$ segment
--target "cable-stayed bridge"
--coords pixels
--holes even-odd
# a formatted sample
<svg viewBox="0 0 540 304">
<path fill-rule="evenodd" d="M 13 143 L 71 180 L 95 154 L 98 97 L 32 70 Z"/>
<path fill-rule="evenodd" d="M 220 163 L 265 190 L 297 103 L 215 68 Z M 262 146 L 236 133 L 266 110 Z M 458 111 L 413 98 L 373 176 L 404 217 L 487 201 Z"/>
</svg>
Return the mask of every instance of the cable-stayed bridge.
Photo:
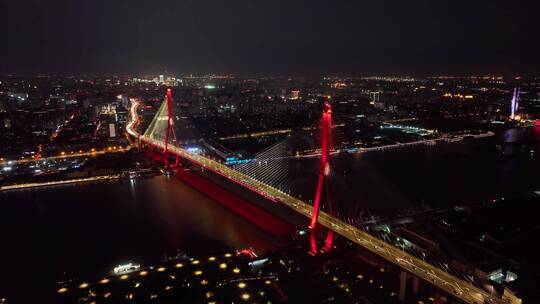
<svg viewBox="0 0 540 304">
<path fill-rule="evenodd" d="M 133 103 L 130 110 L 131 119 L 126 129 L 128 133 L 141 149 L 148 149 L 162 154 L 167 166 L 177 167 L 181 158 L 223 177 L 272 201 L 286 206 L 311 220 L 311 252 L 316 255 L 322 251 L 331 250 L 334 233 L 340 235 L 394 264 L 418 278 L 422 279 L 465 303 L 475 304 L 488 303 L 522 303 L 511 294 L 496 295 L 485 290 L 471 278 L 454 271 L 446 264 L 437 260 L 427 260 L 394 245 L 383 236 L 371 233 L 349 224 L 335 216 L 333 206 L 328 207 L 329 212 L 322 211 L 320 205 L 323 200 L 323 193 L 326 193 L 326 204 L 332 205 L 332 192 L 327 177 L 331 169 L 330 160 L 331 131 L 332 127 L 331 116 L 332 110 L 330 104 L 325 104 L 323 111 L 320 129 L 322 146 L 320 166 L 313 206 L 279 189 L 273 183 L 259 179 L 247 163 L 232 165 L 219 161 L 212 155 L 206 155 L 200 151 L 192 151 L 181 144 L 176 136 L 174 116 L 172 110 L 172 96 L 169 88 L 165 99 L 147 129 L 141 134 L 137 129 L 139 125 L 138 102 Z M 315 230 L 319 225 L 329 229 L 322 250 L 318 250 Z M 289 156 L 283 156 L 275 150 L 281 149 L 277 144 L 267 150 L 270 160 Z M 254 165 L 258 165 L 257 161 L 253 161 Z"/>
</svg>

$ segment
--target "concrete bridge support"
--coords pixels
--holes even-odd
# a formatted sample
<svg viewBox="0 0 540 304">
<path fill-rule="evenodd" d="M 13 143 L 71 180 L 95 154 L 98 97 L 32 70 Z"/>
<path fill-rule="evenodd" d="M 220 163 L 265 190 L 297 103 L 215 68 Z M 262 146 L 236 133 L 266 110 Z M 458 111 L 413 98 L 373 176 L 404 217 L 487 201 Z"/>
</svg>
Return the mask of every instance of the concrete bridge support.
<svg viewBox="0 0 540 304">
<path fill-rule="evenodd" d="M 400 284 L 399 289 L 398 298 L 400 302 L 404 302 L 405 300 L 407 283 L 407 279 L 408 275 L 407 272 L 403 271 L 400 274 Z"/>
<path fill-rule="evenodd" d="M 411 275 L 405 271 L 400 272 L 400 282 L 399 289 L 398 298 L 400 302 L 405 302 L 406 294 L 407 289 L 408 277 L 412 277 L 413 282 L 412 283 L 412 291 L 415 295 L 419 293 L 420 285 L 420 280 L 418 277 Z"/>
</svg>

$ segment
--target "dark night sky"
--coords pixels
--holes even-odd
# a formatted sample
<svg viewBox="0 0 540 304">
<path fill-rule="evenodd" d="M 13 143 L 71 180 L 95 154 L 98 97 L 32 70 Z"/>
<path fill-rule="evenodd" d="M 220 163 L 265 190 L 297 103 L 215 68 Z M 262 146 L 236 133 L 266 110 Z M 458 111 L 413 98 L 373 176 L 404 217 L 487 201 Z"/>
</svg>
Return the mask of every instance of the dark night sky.
<svg viewBox="0 0 540 304">
<path fill-rule="evenodd" d="M 0 0 L 0 73 L 98 73 L 223 72 L 261 74 L 403 74 L 540 73 L 540 6 L 537 1 L 462 0 L 398 0 L 394 1 L 376 0 L 287 0 L 242 0 L 195 0 L 191 1 L 171 0 Z"/>
</svg>

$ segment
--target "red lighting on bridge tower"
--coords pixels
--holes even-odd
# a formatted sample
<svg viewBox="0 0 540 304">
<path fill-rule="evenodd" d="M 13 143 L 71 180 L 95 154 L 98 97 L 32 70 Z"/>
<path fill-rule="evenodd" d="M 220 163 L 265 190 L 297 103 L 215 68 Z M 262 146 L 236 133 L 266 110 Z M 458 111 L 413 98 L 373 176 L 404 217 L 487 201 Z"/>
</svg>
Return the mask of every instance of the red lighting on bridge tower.
<svg viewBox="0 0 540 304">
<path fill-rule="evenodd" d="M 169 137 L 173 136 L 172 137 L 175 142 L 176 138 L 174 130 L 172 127 L 172 92 L 170 88 L 167 88 L 166 94 L 167 108 L 167 125 L 164 138 L 164 147 L 165 165 L 169 168 L 168 153 Z M 174 167 L 177 167 L 179 163 L 179 158 L 177 155 Z"/>
<path fill-rule="evenodd" d="M 333 197 L 328 176 L 330 172 L 330 165 L 329 161 L 330 157 L 331 137 L 332 119 L 332 106 L 327 102 L 325 102 L 323 108 L 321 127 L 321 144 L 322 148 L 321 155 L 320 171 L 319 172 L 317 186 L 313 208 L 311 222 L 309 227 L 311 231 L 310 235 L 311 241 L 311 254 L 317 254 L 316 229 L 320 206 L 322 192 L 324 187 L 327 200 L 328 208 L 331 215 L 335 215 L 333 200 Z M 332 230 L 328 230 L 324 248 L 322 249 L 325 251 L 329 251 L 332 246 L 334 235 Z"/>
<path fill-rule="evenodd" d="M 166 94 L 167 104 L 167 112 L 168 116 L 167 121 L 167 128 L 165 133 L 164 146 L 164 150 L 165 156 L 168 152 L 168 147 L 169 135 L 171 131 L 171 124 L 172 114 L 171 116 L 172 110 L 172 93 L 170 88 L 167 88 Z"/>
</svg>

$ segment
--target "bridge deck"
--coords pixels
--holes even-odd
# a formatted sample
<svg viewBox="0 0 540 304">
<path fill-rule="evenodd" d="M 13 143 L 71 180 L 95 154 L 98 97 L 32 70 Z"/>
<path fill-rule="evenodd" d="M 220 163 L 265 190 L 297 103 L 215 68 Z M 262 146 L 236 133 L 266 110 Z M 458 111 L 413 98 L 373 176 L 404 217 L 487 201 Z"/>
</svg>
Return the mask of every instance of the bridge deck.
<svg viewBox="0 0 540 304">
<path fill-rule="evenodd" d="M 491 295 L 475 286 L 417 258 L 400 249 L 373 236 L 324 212 L 319 213 L 319 223 L 331 230 L 371 251 L 405 270 L 454 296 L 464 302 L 472 304 L 493 303 L 508 303 L 495 296 Z M 201 155 L 192 154 L 181 148 L 169 144 L 168 149 L 170 153 L 188 160 L 227 178 L 275 202 L 284 204 L 304 216 L 311 218 L 312 212 L 312 206 L 300 200 L 240 172 L 234 170 L 219 162 Z M 142 135 L 131 128 L 132 124 L 128 125 L 128 133 L 136 137 L 142 143 L 146 143 L 164 150 L 164 143 Z M 132 109 L 132 115 L 136 115 L 137 104 Z"/>
</svg>

